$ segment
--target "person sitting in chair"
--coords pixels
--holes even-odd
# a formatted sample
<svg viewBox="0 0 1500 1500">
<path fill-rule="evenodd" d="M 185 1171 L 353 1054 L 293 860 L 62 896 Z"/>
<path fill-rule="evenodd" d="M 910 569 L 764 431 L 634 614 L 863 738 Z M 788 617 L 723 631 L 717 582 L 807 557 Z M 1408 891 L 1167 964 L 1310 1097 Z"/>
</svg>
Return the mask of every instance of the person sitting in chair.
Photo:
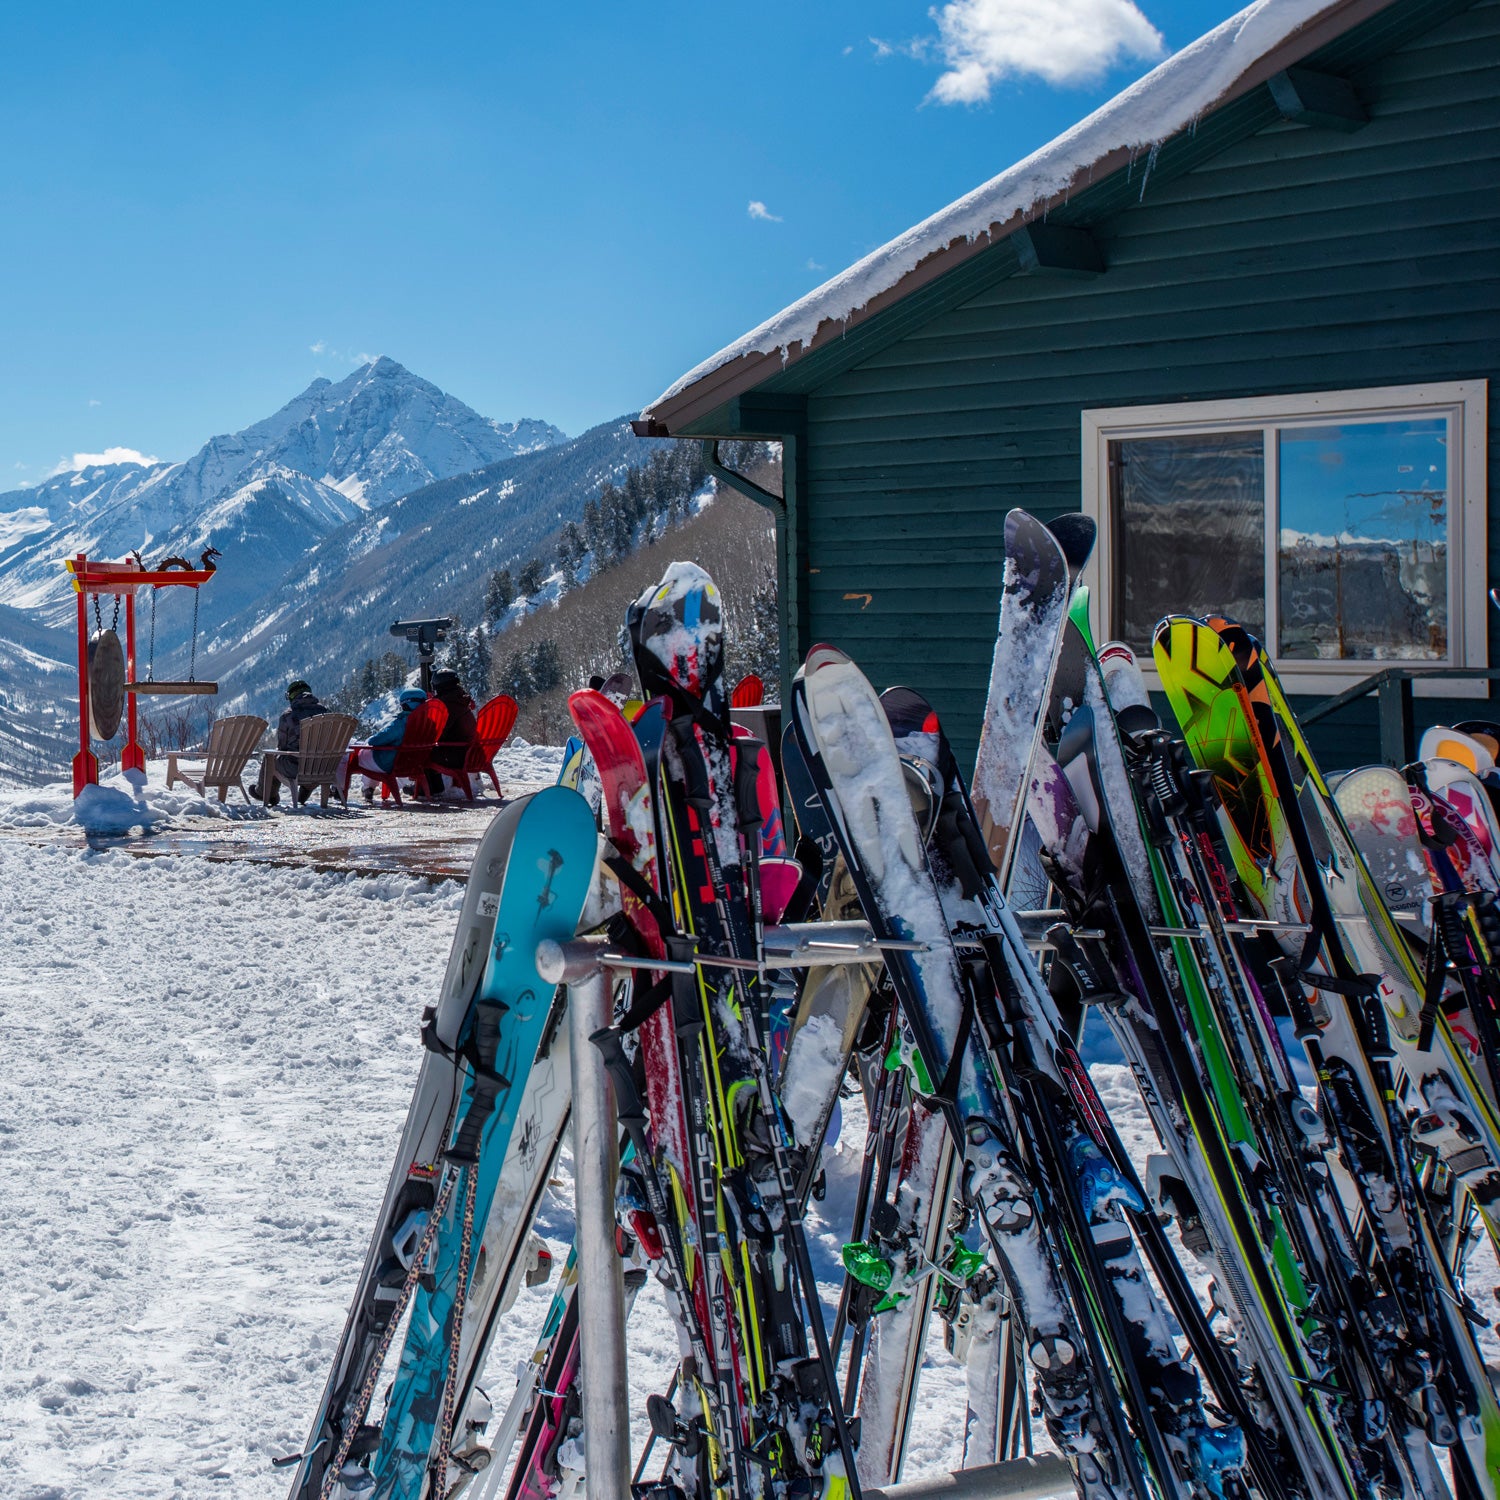
<svg viewBox="0 0 1500 1500">
<path fill-rule="evenodd" d="M 308 683 L 300 678 L 290 682 L 286 690 L 288 706 L 281 714 L 277 726 L 277 767 L 283 775 L 295 780 L 299 765 L 296 753 L 300 748 L 300 732 L 302 723 L 309 718 L 325 714 L 329 711 L 316 697 Z M 266 805 L 277 805 L 279 801 L 279 783 L 268 777 L 268 784 L 265 794 Z M 303 787 L 298 794 L 299 805 L 308 800 L 315 788 Z M 250 794 L 259 798 L 261 793 L 259 788 L 253 788 Z"/>
<path fill-rule="evenodd" d="M 475 705 L 456 673 L 450 670 L 440 670 L 432 675 L 433 696 L 446 707 L 448 715 L 438 742 L 430 757 L 435 769 L 428 772 L 431 793 L 438 796 L 444 789 L 444 776 L 439 772 L 456 772 L 461 770 L 469 747 L 477 736 L 477 725 L 474 712 Z"/>
<path fill-rule="evenodd" d="M 397 749 L 403 741 L 408 716 L 428 700 L 426 693 L 416 688 L 408 688 L 399 693 L 397 711 L 388 722 L 371 735 L 366 746 L 351 748 L 339 770 L 339 788 L 346 798 L 349 780 L 356 771 L 376 771 L 388 773 L 394 768 Z M 367 780 L 363 795 L 366 801 L 373 801 L 374 783 Z"/>
</svg>

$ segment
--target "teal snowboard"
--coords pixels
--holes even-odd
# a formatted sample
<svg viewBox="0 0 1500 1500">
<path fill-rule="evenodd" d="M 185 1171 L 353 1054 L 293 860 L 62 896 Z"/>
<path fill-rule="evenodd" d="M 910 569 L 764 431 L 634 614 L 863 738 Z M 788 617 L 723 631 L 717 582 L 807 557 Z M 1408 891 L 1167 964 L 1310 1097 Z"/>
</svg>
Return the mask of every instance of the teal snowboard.
<svg viewBox="0 0 1500 1500">
<path fill-rule="evenodd" d="M 438 1462 L 450 1363 L 459 1351 L 463 1298 L 472 1281 L 481 1239 L 527 1086 L 528 1074 L 553 1009 L 555 988 L 538 977 L 534 956 L 543 939 L 565 943 L 573 937 L 592 881 L 597 850 L 596 821 L 585 799 L 570 789 L 552 786 L 505 809 L 516 821 L 500 892 L 494 939 L 482 982 L 457 1043 L 462 1079 L 444 1156 L 445 1172 L 455 1179 L 430 1252 L 430 1271 L 413 1299 L 412 1314 L 371 1470 L 374 1500 L 419 1500 L 424 1494 L 445 1495 L 450 1483 L 446 1473 L 428 1490 L 429 1470 Z M 461 1413 L 449 1411 L 449 1426 Z"/>
</svg>

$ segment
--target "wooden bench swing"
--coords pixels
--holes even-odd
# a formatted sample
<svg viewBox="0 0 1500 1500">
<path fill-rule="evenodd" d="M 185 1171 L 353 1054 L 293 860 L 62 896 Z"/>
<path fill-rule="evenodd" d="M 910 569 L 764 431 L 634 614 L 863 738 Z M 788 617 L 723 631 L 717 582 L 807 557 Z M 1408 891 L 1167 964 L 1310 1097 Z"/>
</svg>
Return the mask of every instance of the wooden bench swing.
<svg viewBox="0 0 1500 1500">
<path fill-rule="evenodd" d="M 98 760 L 90 748 L 91 737 L 107 741 L 117 732 L 123 711 L 127 724 L 127 739 L 121 754 L 121 769 L 145 771 L 145 756 L 137 736 L 137 698 L 141 695 L 172 696 L 217 694 L 218 683 L 199 681 L 195 677 L 199 595 L 197 591 L 213 576 L 216 549 L 208 548 L 196 570 L 183 558 L 171 557 L 148 569 L 137 555 L 124 562 L 90 562 L 83 553 L 64 561 L 77 595 L 80 705 L 80 749 L 72 763 L 74 797 L 98 780 Z M 188 678 L 184 680 L 157 680 L 154 675 L 157 591 L 164 587 L 190 587 L 195 592 Z M 135 595 L 142 588 L 151 588 L 151 624 L 146 678 L 136 678 Z M 112 626 L 103 626 L 100 595 L 112 595 L 115 601 Z M 117 632 L 123 600 L 126 635 L 123 651 Z M 89 632 L 88 600 L 93 599 L 96 631 Z"/>
</svg>

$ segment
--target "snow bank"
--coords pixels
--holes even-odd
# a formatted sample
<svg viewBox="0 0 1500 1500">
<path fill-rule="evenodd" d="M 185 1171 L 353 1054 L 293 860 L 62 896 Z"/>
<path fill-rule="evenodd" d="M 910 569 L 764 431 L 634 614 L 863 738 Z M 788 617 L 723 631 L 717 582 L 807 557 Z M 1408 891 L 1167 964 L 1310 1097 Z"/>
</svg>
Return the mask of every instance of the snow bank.
<svg viewBox="0 0 1500 1500">
<path fill-rule="evenodd" d="M 563 748 L 554 746 L 533 745 L 518 735 L 512 735 L 496 757 L 496 767 L 504 786 L 510 783 L 551 785 L 555 783 L 563 763 Z"/>
<path fill-rule="evenodd" d="M 844 322 L 938 251 L 958 241 L 973 242 L 1037 210 L 1091 176 L 1094 168 L 1114 151 L 1145 152 L 1192 124 L 1222 100 L 1253 63 L 1344 0 L 1259 0 L 1180 51 L 1062 135 L 985 184 L 900 235 L 687 372 L 645 409 L 650 412 L 714 371 L 744 356 L 780 351 L 784 364 L 794 344 L 806 348 L 825 322 Z"/>
<path fill-rule="evenodd" d="M 152 780 L 138 772 L 112 774 L 99 784 L 86 787 L 75 802 L 70 781 L 0 794 L 0 828 L 78 827 L 93 835 L 120 835 L 149 831 L 185 817 L 237 820 L 250 816 L 261 816 L 260 810 L 240 802 L 219 804 L 216 794 L 209 800 L 180 785 L 168 792 L 161 779 Z M 157 778 L 164 778 L 164 768 L 154 767 Z"/>
</svg>

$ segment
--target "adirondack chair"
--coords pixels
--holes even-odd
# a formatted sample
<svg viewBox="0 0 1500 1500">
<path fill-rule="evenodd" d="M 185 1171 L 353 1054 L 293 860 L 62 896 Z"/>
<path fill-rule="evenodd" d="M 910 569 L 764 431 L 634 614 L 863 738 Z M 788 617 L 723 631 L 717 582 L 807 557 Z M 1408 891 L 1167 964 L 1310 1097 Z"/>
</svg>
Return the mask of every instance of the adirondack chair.
<svg viewBox="0 0 1500 1500">
<path fill-rule="evenodd" d="M 225 716 L 215 721 L 210 730 L 203 772 L 196 777 L 182 770 L 180 760 L 188 758 L 181 752 L 168 754 L 166 787 L 170 790 L 179 780 L 206 798 L 208 788 L 216 788 L 220 804 L 225 803 L 229 787 L 237 787 L 247 804 L 250 800 L 243 783 L 244 769 L 267 728 L 267 721 L 257 715 Z"/>
<path fill-rule="evenodd" d="M 436 699 L 429 699 L 407 717 L 401 744 L 396 749 L 392 770 L 385 772 L 357 767 L 357 773 L 380 785 L 383 800 L 393 798 L 398 806 L 403 805 L 399 785 L 400 780 L 411 780 L 420 787 L 431 763 L 431 756 L 447 718 L 447 708 Z M 354 750 L 368 747 L 350 746 Z"/>
<path fill-rule="evenodd" d="M 752 673 L 741 679 L 732 690 L 731 701 L 731 709 L 742 709 L 758 707 L 764 702 L 764 683 L 758 675 Z"/>
<path fill-rule="evenodd" d="M 498 751 L 514 728 L 518 713 L 518 705 L 510 695 L 502 694 L 489 700 L 480 708 L 476 717 L 477 736 L 469 746 L 462 768 L 455 772 L 447 772 L 457 783 L 461 780 L 468 802 L 476 801 L 475 783 L 482 785 L 483 775 L 488 775 L 494 787 L 497 798 L 503 799 L 503 794 L 493 762 Z"/>
<path fill-rule="evenodd" d="M 270 778 L 289 789 L 293 806 L 298 804 L 303 789 L 315 789 L 319 792 L 320 806 L 326 809 L 330 790 L 347 805 L 347 791 L 340 791 L 337 781 L 339 769 L 359 722 L 352 715 L 325 713 L 304 720 L 301 726 L 298 751 L 278 754 L 295 756 L 297 763 L 296 775 L 289 776 L 279 766 L 276 753 L 268 752 Z"/>
</svg>

